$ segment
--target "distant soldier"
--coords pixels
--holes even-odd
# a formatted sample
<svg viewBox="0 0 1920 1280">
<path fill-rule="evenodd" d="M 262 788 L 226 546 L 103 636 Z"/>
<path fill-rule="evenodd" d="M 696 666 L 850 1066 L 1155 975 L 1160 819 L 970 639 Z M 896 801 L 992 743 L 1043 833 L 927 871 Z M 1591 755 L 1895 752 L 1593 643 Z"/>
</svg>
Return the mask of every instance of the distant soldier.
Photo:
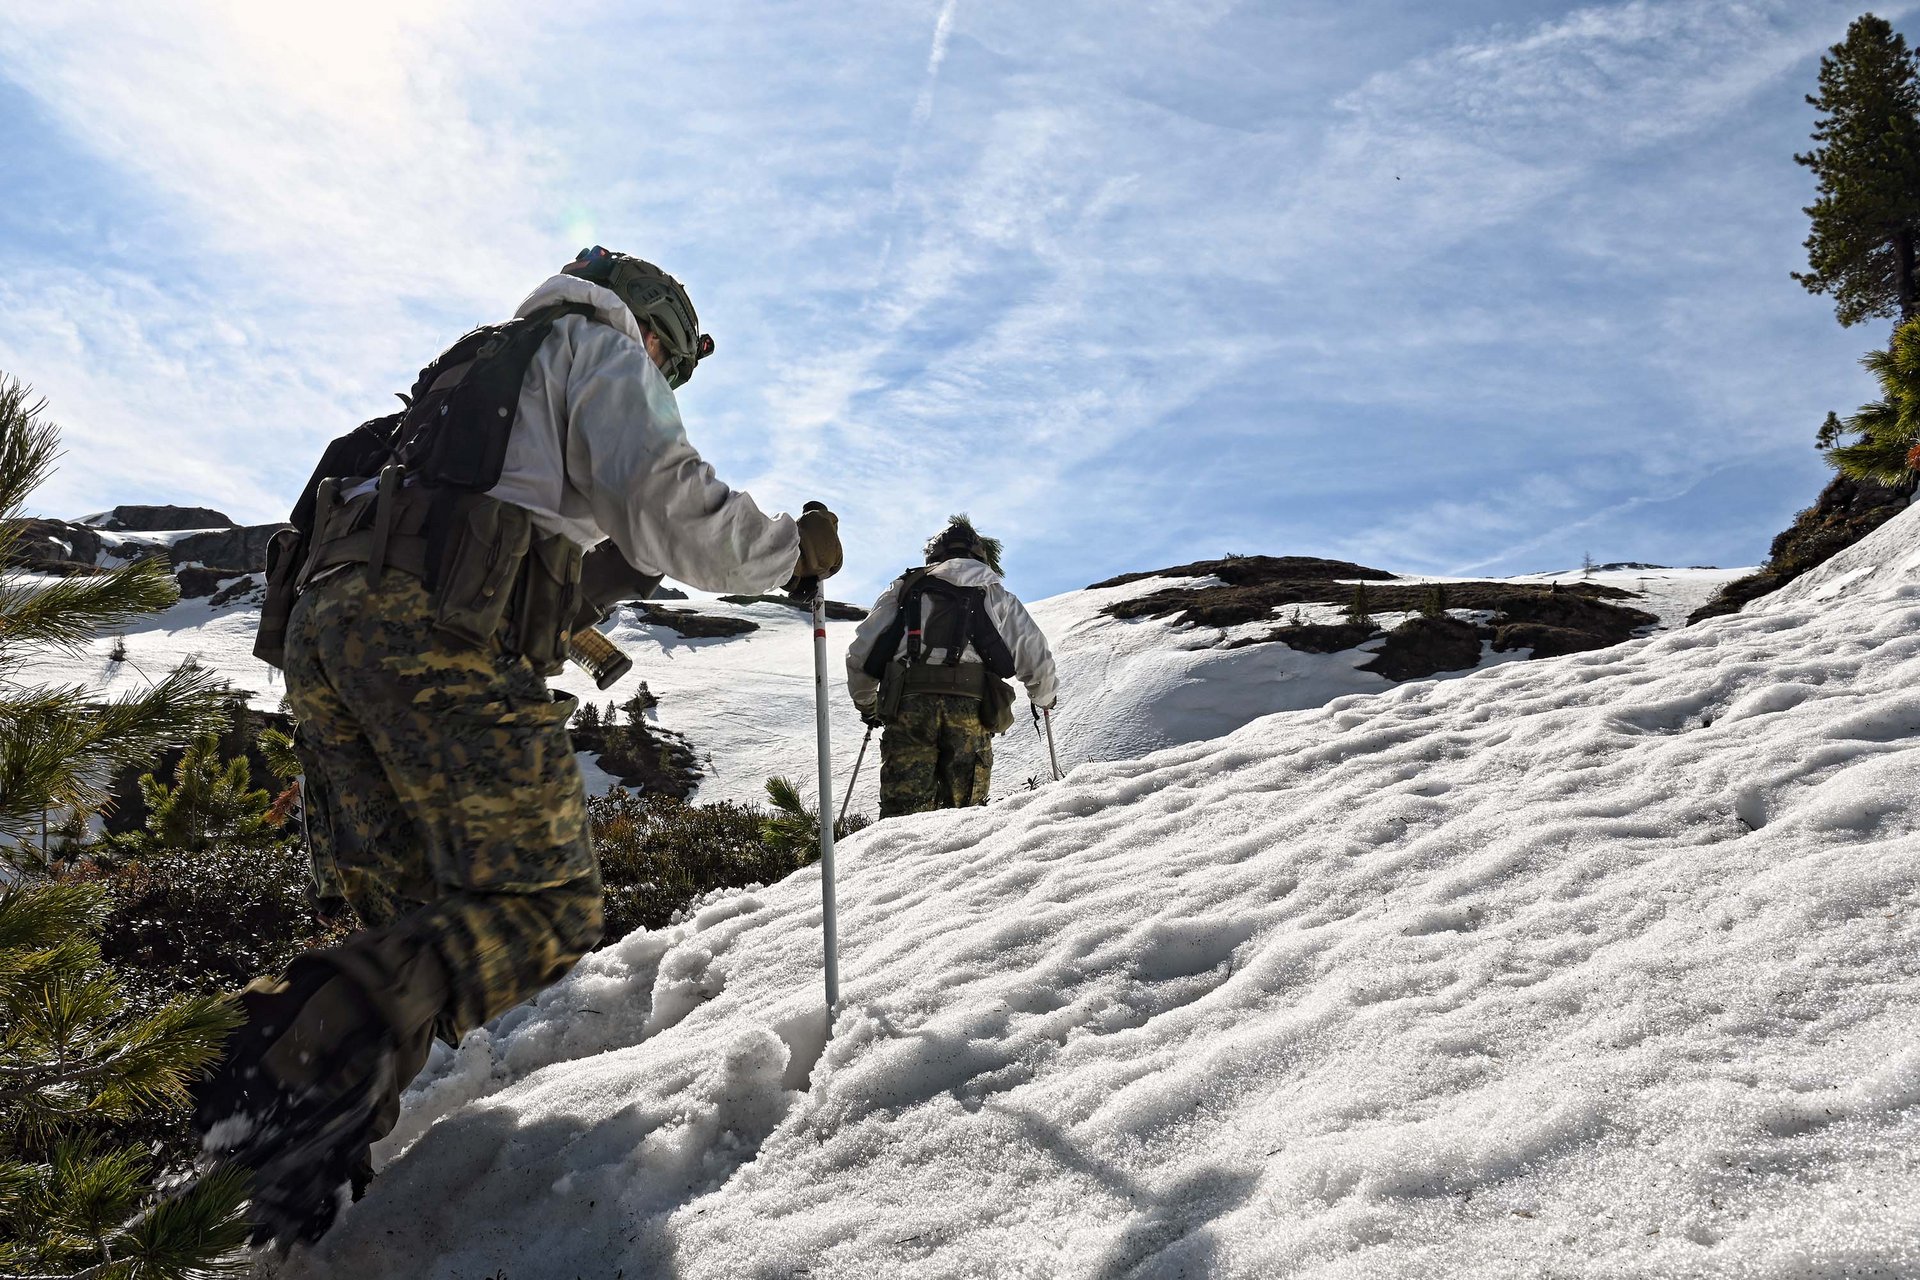
<svg viewBox="0 0 1920 1280">
<path fill-rule="evenodd" d="M 245 1018 L 211 1079 L 195 1088 L 195 1124 L 213 1160 L 250 1170 L 255 1243 L 312 1241 L 332 1222 L 345 1184 L 358 1193 L 372 1172 L 367 1147 L 393 1127 L 400 1093 L 422 1066 L 435 1032 L 452 1041 L 562 977 L 602 935 L 601 881 L 589 838 L 583 779 L 566 730 L 576 700 L 549 692 L 544 677 L 558 671 L 570 636 L 602 615 L 586 597 L 597 561 L 623 577 L 668 575 L 702 589 L 735 592 L 806 588 L 841 565 L 836 519 L 815 502 L 797 518 L 764 515 L 749 495 L 726 487 L 686 439 L 674 393 L 712 348 L 680 283 L 651 264 L 595 247 L 533 291 L 511 321 L 472 332 L 422 371 L 403 412 L 368 423 L 330 445 L 272 551 L 256 654 L 284 669 L 307 780 L 306 805 L 316 861 L 367 927 L 337 948 L 300 956 L 280 980 L 257 982 L 239 998 Z"/>
<path fill-rule="evenodd" d="M 1018 677 L 1036 708 L 1052 708 L 1058 695 L 1055 668 L 1045 638 L 1021 602 L 1002 585 L 998 539 L 982 538 L 965 516 L 957 516 L 925 546 L 926 566 L 905 573 L 888 587 L 858 629 L 847 657 L 849 691 L 866 724 L 884 728 L 881 746 L 880 817 L 986 803 L 992 764 L 992 736 L 1011 727 L 1014 695 L 1006 680 Z"/>
</svg>

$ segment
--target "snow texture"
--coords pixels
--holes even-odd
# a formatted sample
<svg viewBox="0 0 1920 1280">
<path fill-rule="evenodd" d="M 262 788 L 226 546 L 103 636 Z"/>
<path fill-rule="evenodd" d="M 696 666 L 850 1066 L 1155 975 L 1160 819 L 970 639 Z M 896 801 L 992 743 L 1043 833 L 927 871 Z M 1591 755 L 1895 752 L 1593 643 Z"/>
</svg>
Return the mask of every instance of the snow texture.
<svg viewBox="0 0 1920 1280">
<path fill-rule="evenodd" d="M 844 1005 L 829 1036 L 821 1006 L 818 874 L 711 898 L 670 929 L 633 935 L 584 961 L 569 979 L 438 1057 L 414 1088 L 370 1195 L 319 1245 L 281 1268 L 286 1278 L 676 1276 L 1912 1277 L 1920 1274 L 1920 805 L 1920 514 L 1906 514 L 1818 575 L 1744 613 L 1602 651 L 1413 684 L 1258 719 L 1226 737 L 1098 764 L 980 810 L 886 821 L 842 844 L 839 887 Z M 1271 699 L 1259 668 L 1213 668 L 1207 678 Z M 1147 703 L 1115 716 L 1146 735 L 1174 718 Z M 1161 689 L 1143 651 L 1118 688 Z"/>
</svg>

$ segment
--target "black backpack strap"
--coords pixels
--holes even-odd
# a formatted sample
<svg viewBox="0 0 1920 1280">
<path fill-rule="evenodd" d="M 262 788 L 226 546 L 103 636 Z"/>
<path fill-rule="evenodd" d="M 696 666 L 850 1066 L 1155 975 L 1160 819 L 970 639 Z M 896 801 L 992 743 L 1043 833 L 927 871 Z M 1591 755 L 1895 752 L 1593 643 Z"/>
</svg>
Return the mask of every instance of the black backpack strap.
<svg viewBox="0 0 1920 1280">
<path fill-rule="evenodd" d="M 568 314 L 593 315 L 595 308 L 582 302 L 557 303 L 500 324 L 480 327 L 463 336 L 425 368 L 416 380 L 399 434 L 398 458 L 423 484 L 484 493 L 498 483 L 526 371 L 557 320 Z"/>
<path fill-rule="evenodd" d="M 918 606 L 918 588 L 930 572 L 931 566 L 906 571 L 897 581 L 902 586 L 895 616 L 878 637 L 862 665 L 862 670 L 873 679 L 881 679 L 908 629 L 908 608 Z"/>
</svg>

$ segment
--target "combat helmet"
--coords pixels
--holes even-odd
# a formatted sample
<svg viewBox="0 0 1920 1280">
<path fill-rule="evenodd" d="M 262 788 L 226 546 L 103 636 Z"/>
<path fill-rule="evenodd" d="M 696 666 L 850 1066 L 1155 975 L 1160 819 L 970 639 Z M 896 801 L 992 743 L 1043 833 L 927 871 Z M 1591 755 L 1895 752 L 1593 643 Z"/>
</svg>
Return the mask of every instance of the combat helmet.
<svg viewBox="0 0 1920 1280">
<path fill-rule="evenodd" d="M 667 352 L 666 376 L 669 386 L 677 389 L 690 379 L 698 362 L 714 351 L 713 337 L 699 332 L 697 314 L 682 284 L 651 263 L 597 246 L 583 250 L 562 272 L 604 286 L 619 296 L 638 321 L 658 336 Z"/>
</svg>

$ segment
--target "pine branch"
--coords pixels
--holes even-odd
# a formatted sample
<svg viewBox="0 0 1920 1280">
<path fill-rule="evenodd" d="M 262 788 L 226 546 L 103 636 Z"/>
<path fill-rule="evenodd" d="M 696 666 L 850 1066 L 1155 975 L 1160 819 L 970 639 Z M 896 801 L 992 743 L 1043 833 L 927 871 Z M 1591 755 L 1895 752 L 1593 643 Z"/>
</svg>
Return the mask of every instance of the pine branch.
<svg viewBox="0 0 1920 1280">
<path fill-rule="evenodd" d="M 97 575 L 68 577 L 49 582 L 31 582 L 17 576 L 0 577 L 0 651 L 7 665 L 15 665 L 27 655 L 20 651 L 44 646 L 72 652 L 80 648 L 98 632 L 168 608 L 180 598 L 169 569 L 159 560 L 143 559 Z"/>
<path fill-rule="evenodd" d="M 47 402 L 33 397 L 32 387 L 9 375 L 0 374 L 0 523 L 18 518 L 28 495 L 50 475 L 58 452 L 58 427 L 42 418 Z"/>
</svg>

